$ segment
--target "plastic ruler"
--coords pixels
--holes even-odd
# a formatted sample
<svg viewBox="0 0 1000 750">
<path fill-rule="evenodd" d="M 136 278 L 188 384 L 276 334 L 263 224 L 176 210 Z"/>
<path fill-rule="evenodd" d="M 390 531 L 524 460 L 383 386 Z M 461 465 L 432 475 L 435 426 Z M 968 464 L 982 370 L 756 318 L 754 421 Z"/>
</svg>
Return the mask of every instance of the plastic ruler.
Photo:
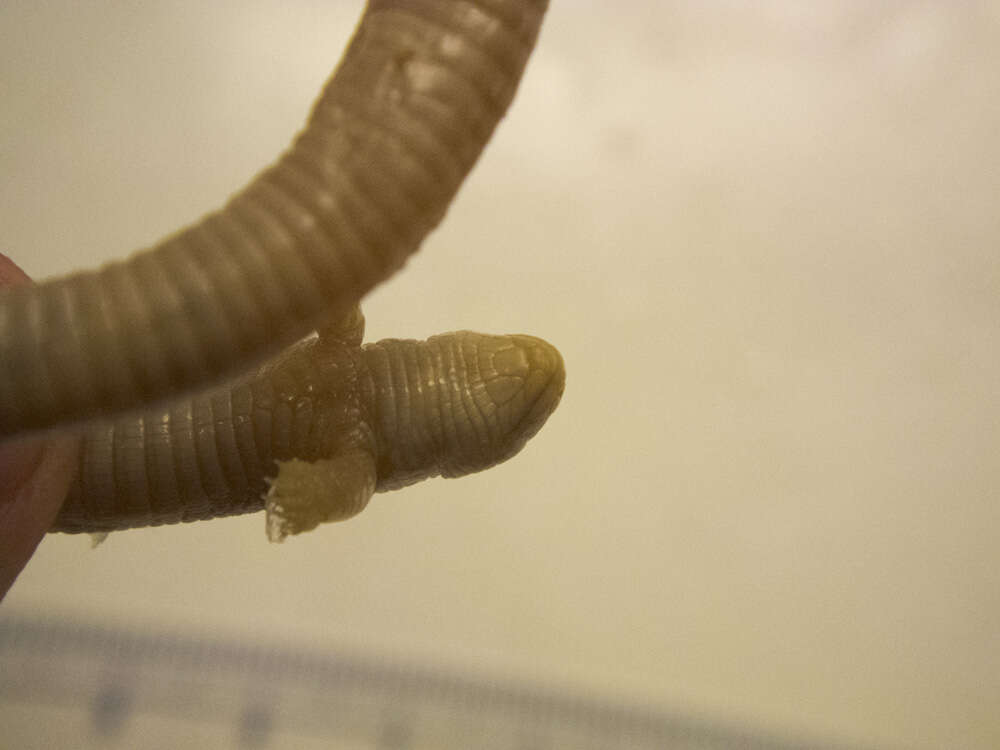
<svg viewBox="0 0 1000 750">
<path fill-rule="evenodd" d="M 160 633 L 136 632 L 52 619 L 0 616 L 0 728 L 0 746 L 22 748 L 59 746 L 69 740 L 79 747 L 373 748 L 399 750 L 470 748 L 486 750 L 591 750 L 621 748 L 640 750 L 781 750 L 824 748 L 846 750 L 846 746 L 777 737 L 732 725 L 635 708 L 540 689 L 344 655 Z"/>
</svg>

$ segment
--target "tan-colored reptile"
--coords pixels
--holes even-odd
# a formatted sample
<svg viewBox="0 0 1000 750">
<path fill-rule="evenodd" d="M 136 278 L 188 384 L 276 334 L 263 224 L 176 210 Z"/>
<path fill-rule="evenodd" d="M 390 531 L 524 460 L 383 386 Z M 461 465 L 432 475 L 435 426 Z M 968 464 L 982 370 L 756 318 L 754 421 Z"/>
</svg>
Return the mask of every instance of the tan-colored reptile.
<svg viewBox="0 0 1000 750">
<path fill-rule="evenodd" d="M 359 512 L 374 491 L 398 488 L 431 475 L 456 476 L 482 469 L 511 457 L 536 432 L 558 403 L 564 384 L 563 362 L 553 347 L 533 337 L 451 333 L 420 342 L 390 340 L 362 346 L 363 319 L 356 304 L 374 286 L 399 268 L 438 222 L 511 101 L 539 30 L 547 0 L 370 0 L 345 55 L 291 147 L 219 211 L 125 261 L 41 284 L 0 291 L 0 439 L 86 421 L 80 471 L 52 530 L 101 531 L 230 515 L 268 507 L 268 536 L 275 539 Z"/>
</svg>

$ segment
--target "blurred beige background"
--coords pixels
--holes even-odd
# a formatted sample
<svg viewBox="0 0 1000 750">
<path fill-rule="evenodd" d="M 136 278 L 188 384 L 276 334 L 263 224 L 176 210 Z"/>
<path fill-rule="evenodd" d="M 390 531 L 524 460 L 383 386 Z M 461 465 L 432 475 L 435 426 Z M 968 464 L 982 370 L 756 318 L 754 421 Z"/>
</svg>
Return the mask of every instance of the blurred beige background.
<svg viewBox="0 0 1000 750">
<path fill-rule="evenodd" d="M 661 0 L 623 4 L 604 0 L 556 0 L 516 104 L 447 218 L 413 262 L 366 303 L 371 338 L 426 335 L 455 328 L 533 332 L 561 346 L 569 373 L 562 407 L 520 457 L 492 472 L 378 496 L 362 517 L 276 546 L 265 542 L 262 516 L 114 535 L 95 552 L 84 537 L 49 536 L 2 606 L 10 612 L 50 612 L 139 625 L 155 623 L 357 649 L 529 679 L 775 729 L 887 746 L 974 748 L 1000 747 L 1000 66 L 1000 7 L 997 2 L 892 0 Z M 0 247 L 39 279 L 124 255 L 212 209 L 283 148 L 302 122 L 359 14 L 361 2 L 89 2 L 6 0 L 0 7 Z"/>
</svg>

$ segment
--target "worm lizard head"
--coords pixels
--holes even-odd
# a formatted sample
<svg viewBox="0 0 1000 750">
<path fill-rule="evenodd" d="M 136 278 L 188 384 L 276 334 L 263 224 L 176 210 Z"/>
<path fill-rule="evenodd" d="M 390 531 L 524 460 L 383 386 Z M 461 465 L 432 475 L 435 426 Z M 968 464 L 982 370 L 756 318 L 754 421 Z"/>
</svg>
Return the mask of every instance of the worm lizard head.
<svg viewBox="0 0 1000 750">
<path fill-rule="evenodd" d="M 515 455 L 540 428 L 558 404 L 564 388 L 565 370 L 558 351 L 542 339 L 521 335 L 488 335 L 462 331 L 432 337 L 425 342 L 383 341 L 365 348 L 366 366 L 371 378 L 371 419 L 378 446 L 378 490 L 395 489 L 434 475 L 456 477 L 486 469 Z"/>
<path fill-rule="evenodd" d="M 456 419 L 454 437 L 445 453 L 442 476 L 457 476 L 483 470 L 513 457 L 538 431 L 559 403 L 565 384 L 564 364 L 558 351 L 544 340 L 526 335 L 494 336 L 470 333 L 459 334 L 467 360 L 463 380 L 452 390 L 465 398 L 467 419 Z"/>
</svg>

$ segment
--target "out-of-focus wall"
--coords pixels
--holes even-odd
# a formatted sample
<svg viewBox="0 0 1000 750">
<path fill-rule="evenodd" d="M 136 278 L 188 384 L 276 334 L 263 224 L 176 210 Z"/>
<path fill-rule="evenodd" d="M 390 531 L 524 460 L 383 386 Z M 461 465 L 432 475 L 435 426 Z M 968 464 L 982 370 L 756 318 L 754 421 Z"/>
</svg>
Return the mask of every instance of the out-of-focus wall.
<svg viewBox="0 0 1000 750">
<path fill-rule="evenodd" d="M 378 496 L 360 518 L 275 546 L 265 543 L 261 516 L 114 535 L 95 552 L 81 537 L 50 536 L 14 587 L 3 607 L 136 623 L 172 623 L 370 649 L 510 674 L 791 731 L 919 748 L 1000 746 L 1000 190 L 1000 10 L 995 2 L 772 0 L 750 5 L 722 0 L 631 2 L 556 0 L 515 106 L 440 229 L 402 273 L 375 293 L 366 306 L 371 337 L 424 335 L 455 328 L 534 332 L 561 346 L 569 372 L 562 407 L 519 458 L 484 475 Z M 215 206 L 282 149 L 302 121 L 352 27 L 361 2 L 6 2 L 0 5 L 0 247 L 37 278 L 95 264 L 145 245 Z"/>
</svg>

